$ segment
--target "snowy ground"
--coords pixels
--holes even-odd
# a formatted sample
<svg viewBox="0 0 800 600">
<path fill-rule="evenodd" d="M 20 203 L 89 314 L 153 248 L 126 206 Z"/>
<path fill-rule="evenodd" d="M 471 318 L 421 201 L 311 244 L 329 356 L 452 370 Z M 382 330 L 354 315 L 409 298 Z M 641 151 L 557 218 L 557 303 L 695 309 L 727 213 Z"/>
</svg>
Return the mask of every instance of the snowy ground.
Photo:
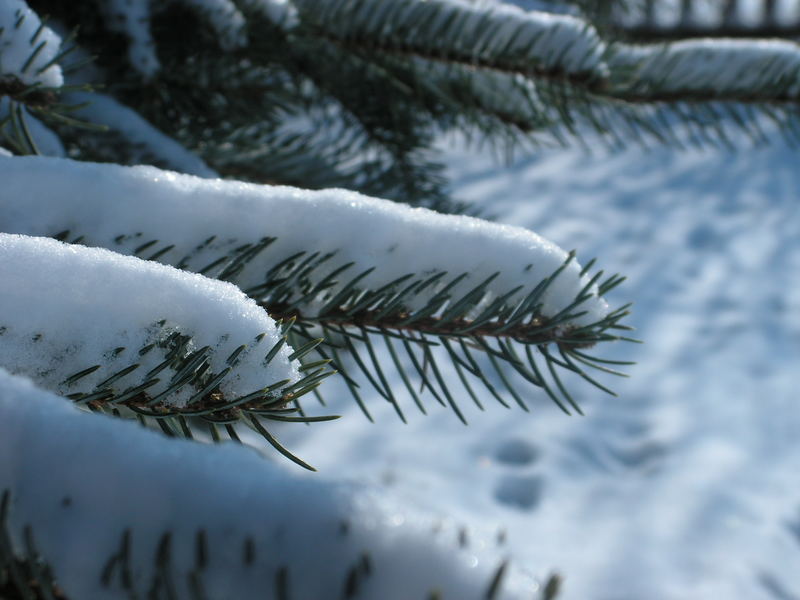
<svg viewBox="0 0 800 600">
<path fill-rule="evenodd" d="M 800 535 L 791 532 L 800 520 L 800 419 L 794 389 L 800 357 L 800 153 L 777 144 L 734 154 L 716 150 L 682 152 L 633 148 L 613 156 L 587 155 L 578 150 L 546 151 L 505 168 L 457 150 L 450 153 L 457 195 L 478 202 L 501 221 L 529 227 L 566 248 L 577 248 L 584 260 L 597 255 L 606 269 L 620 271 L 630 278 L 611 298 L 636 303 L 632 321 L 646 345 L 622 344 L 614 349 L 618 358 L 638 360 L 630 379 L 613 381 L 618 400 L 588 388 L 579 396 L 588 416 L 566 418 L 543 396 L 531 399 L 532 415 L 490 404 L 484 414 L 468 410 L 471 425 L 464 428 L 448 410 L 436 411 L 427 417 L 414 415 L 405 427 L 386 409 L 371 426 L 348 399 L 334 408 L 345 414 L 339 423 L 286 428 L 281 435 L 292 449 L 321 469 L 323 477 L 358 479 L 385 488 L 390 495 L 471 527 L 507 530 L 508 552 L 540 578 L 556 571 L 565 576 L 564 600 L 800 598 Z"/>
</svg>

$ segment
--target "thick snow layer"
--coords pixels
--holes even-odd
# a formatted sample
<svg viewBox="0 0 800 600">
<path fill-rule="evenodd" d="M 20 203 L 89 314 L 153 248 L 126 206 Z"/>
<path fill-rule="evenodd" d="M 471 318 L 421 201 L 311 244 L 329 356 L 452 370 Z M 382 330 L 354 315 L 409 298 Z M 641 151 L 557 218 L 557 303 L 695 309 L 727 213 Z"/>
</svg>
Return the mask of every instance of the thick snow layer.
<svg viewBox="0 0 800 600">
<path fill-rule="evenodd" d="M 273 320 L 235 286 L 154 263 L 104 250 L 64 244 L 51 239 L 0 234 L 0 279 L 4 287 L 0 299 L 0 365 L 12 373 L 26 374 L 44 388 L 65 394 L 77 391 L 92 391 L 97 384 L 131 364 L 140 364 L 139 368 L 113 384 L 118 393 L 142 383 L 145 374 L 164 360 L 164 352 L 155 349 L 140 357 L 139 351 L 174 330 L 194 338 L 194 350 L 210 345 L 212 370 L 217 374 L 227 367 L 226 359 L 239 345 L 248 344 L 249 350 L 241 354 L 237 366 L 222 383 L 221 390 L 228 399 L 247 395 L 284 379 L 297 380 L 296 366 L 288 361 L 290 350 L 286 345 L 267 367 L 262 361 L 281 336 Z M 100 363 L 101 367 L 72 386 L 63 383 L 69 376 Z M 186 387 L 164 402 L 180 405 L 196 391 Z M 173 372 L 167 370 L 158 385 L 147 390 L 153 394 L 166 387 Z M 257 343 L 256 335 L 267 334 Z M 167 320 L 163 328 L 156 323 Z"/>
<path fill-rule="evenodd" d="M 110 589 L 102 587 L 101 576 L 108 559 L 118 551 L 124 530 L 131 527 L 130 572 L 141 595 L 151 589 L 157 545 L 163 533 L 171 533 L 171 567 L 177 598 L 187 598 L 186 577 L 194 567 L 196 534 L 201 528 L 206 535 L 207 564 L 200 574 L 208 599 L 275 599 L 277 570 L 286 565 L 288 586 L 292 600 L 317 600 L 342 597 L 350 570 L 356 566 L 359 597 L 365 600 L 423 600 L 436 588 L 446 599 L 477 600 L 484 598 L 493 573 L 503 559 L 501 547 L 471 531 L 465 548 L 458 548 L 458 532 L 452 525 L 392 502 L 372 488 L 290 475 L 249 448 L 231 444 L 213 446 L 171 439 L 128 422 L 80 412 L 63 399 L 33 387 L 30 382 L 0 370 L 0 490 L 11 490 L 10 530 L 21 551 L 23 526 L 31 525 L 37 548 L 52 565 L 56 578 L 68 597 L 83 600 L 129 598 L 120 586 L 121 566 L 112 572 Z M 497 598 L 506 600 L 530 598 L 536 582 L 512 567 Z"/>
<path fill-rule="evenodd" d="M 774 88 L 785 89 L 787 94 L 793 96 L 800 92 L 800 46 L 795 42 L 780 40 L 697 39 L 681 41 L 664 46 L 618 46 L 611 64 L 616 68 L 635 67 L 633 87 L 666 92 L 699 90 L 727 94 L 739 92 L 752 93 L 764 88 Z"/>
<path fill-rule="evenodd" d="M 568 255 L 554 244 L 528 230 L 462 216 L 445 215 L 343 190 L 313 191 L 198 178 L 147 167 L 125 167 L 37 157 L 0 160 L 0 231 L 33 235 L 54 235 L 66 229 L 85 237 L 82 243 L 106 247 L 121 253 L 131 253 L 143 244 L 156 240 L 148 254 L 168 245 L 175 247 L 158 259 L 174 264 L 194 251 L 187 268 L 198 270 L 233 248 L 271 236 L 278 238 L 236 277 L 236 283 L 245 290 L 262 282 L 266 269 L 295 253 L 312 247 L 321 254 L 336 252 L 328 270 L 355 260 L 350 278 L 370 267 L 378 267 L 358 284 L 373 290 L 411 272 L 420 277 L 444 270 L 454 277 L 466 272 L 470 276 L 452 291 L 456 297 L 499 271 L 489 290 L 501 295 L 523 283 L 519 297 L 561 266 Z M 580 276 L 580 266 L 573 261 L 548 289 L 542 300 L 544 316 L 552 316 L 571 303 L 589 280 Z M 586 314 L 573 320 L 577 324 L 593 323 L 608 314 L 605 300 L 594 296 L 581 305 Z M 197 250 L 212 235 L 216 240 Z"/>
<path fill-rule="evenodd" d="M 50 63 L 59 55 L 61 38 L 47 26 L 43 26 L 37 14 L 31 10 L 23 0 L 4 0 L 0 4 L 0 77 L 12 76 L 29 85 L 39 84 L 45 87 L 60 87 L 64 81 L 60 66 Z M 31 60 L 33 53 L 35 57 Z"/>
<path fill-rule="evenodd" d="M 121 104 L 114 98 L 106 94 L 81 92 L 73 92 L 65 95 L 65 102 L 87 105 L 75 111 L 74 115 L 93 123 L 107 126 L 125 137 L 129 143 L 142 148 L 142 155 L 148 155 L 163 163 L 167 167 L 185 173 L 210 178 L 219 175 L 200 158 L 186 149 L 178 142 L 157 129 L 140 115 L 128 107 Z"/>
</svg>

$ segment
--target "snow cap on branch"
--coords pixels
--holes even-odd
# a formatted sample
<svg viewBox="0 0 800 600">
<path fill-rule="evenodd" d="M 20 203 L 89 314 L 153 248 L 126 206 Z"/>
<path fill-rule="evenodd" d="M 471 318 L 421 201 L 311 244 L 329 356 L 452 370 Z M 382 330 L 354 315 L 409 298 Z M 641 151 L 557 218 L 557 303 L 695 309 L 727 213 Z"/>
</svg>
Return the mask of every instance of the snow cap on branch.
<svg viewBox="0 0 800 600">
<path fill-rule="evenodd" d="M 672 93 L 710 92 L 725 96 L 733 94 L 758 94 L 768 88 L 775 95 L 784 94 L 795 98 L 800 90 L 800 46 L 796 42 L 784 40 L 695 39 L 675 42 L 669 44 L 643 46 L 623 45 L 617 46 L 611 63 L 614 68 L 622 70 L 631 69 L 633 74 L 628 85 L 631 89 L 654 93 L 663 92 Z"/>
<path fill-rule="evenodd" d="M 82 243 L 147 256 L 169 246 L 157 259 L 198 271 L 210 262 L 244 244 L 257 244 L 267 236 L 277 239 L 236 274 L 236 282 L 244 291 L 263 282 L 265 273 L 281 260 L 312 248 L 321 255 L 334 254 L 318 273 L 320 277 L 346 263 L 355 262 L 351 275 L 376 267 L 359 281 L 360 288 L 375 290 L 409 273 L 421 278 L 444 272 L 451 277 L 468 274 L 450 293 L 457 298 L 496 273 L 484 302 L 522 286 L 516 297 L 524 296 L 563 265 L 568 255 L 564 250 L 528 230 L 464 216 L 447 215 L 369 197 L 346 190 L 315 191 L 199 178 L 143 166 L 127 167 L 39 157 L 0 159 L 0 230 L 15 233 L 52 236 L 66 229 L 82 237 Z M 589 280 L 575 260 L 549 285 L 541 298 L 541 315 L 553 316 L 572 303 Z M 607 303 L 596 294 L 581 304 L 580 310 L 587 312 L 571 321 L 576 325 L 589 325 L 607 316 Z M 334 287 L 308 302 L 303 312 L 311 312 L 338 290 Z M 433 285 L 415 299 L 422 303 L 437 293 Z"/>
<path fill-rule="evenodd" d="M 480 67 L 484 62 L 490 66 L 527 70 L 542 70 L 573 75 L 605 77 L 608 69 L 602 59 L 607 48 L 592 25 L 577 17 L 534 11 L 524 11 L 518 7 L 505 4 L 466 3 L 461 0 L 400 0 L 384 3 L 367 0 L 342 0 L 321 6 L 314 0 L 297 0 L 298 5 L 323 24 L 335 23 L 336 29 L 330 28 L 331 33 L 340 39 L 362 36 L 366 39 L 373 39 L 378 51 L 384 42 L 390 46 L 444 60 L 455 54 L 460 58 L 472 60 Z M 382 24 L 380 37 L 375 35 L 376 21 Z"/>
<path fill-rule="evenodd" d="M 0 5 L 0 80 L 12 77 L 28 85 L 38 84 L 45 87 L 60 87 L 63 82 L 63 75 L 60 66 L 54 62 L 60 53 L 61 38 L 41 21 L 37 14 L 31 10 L 23 0 L 4 0 Z"/>
<path fill-rule="evenodd" d="M 472 600 L 484 599 L 501 557 L 475 532 L 470 549 L 458 549 L 456 528 L 445 525 L 438 534 L 433 533 L 436 520 L 390 502 L 376 490 L 293 476 L 248 448 L 232 444 L 214 446 L 171 439 L 128 422 L 78 411 L 66 401 L 0 369 L 0 492 L 10 490 L 9 529 L 19 551 L 23 550 L 22 528 L 29 524 L 36 544 L 68 598 L 87 600 L 130 598 L 120 582 L 127 568 L 134 588 L 145 594 L 158 574 L 169 576 L 179 599 L 191 597 L 186 586 L 192 571 L 202 584 L 208 598 L 279 600 L 283 596 L 275 583 L 281 572 L 293 600 L 316 600 L 336 597 L 349 585 L 358 585 L 359 597 L 398 600 L 427 597 L 436 588 L 448 598 Z M 493 599 L 504 600 L 528 598 L 535 585 L 531 578 L 511 567 Z M 118 552 L 125 528 L 132 528 L 127 565 L 117 563 L 104 578 L 104 566 Z M 169 531 L 169 559 L 154 561 L 162 536 Z M 198 532 L 202 530 L 205 542 L 204 565 L 196 566 Z"/>
<path fill-rule="evenodd" d="M 193 338 L 187 352 L 209 346 L 211 371 L 218 373 L 227 368 L 226 359 L 243 343 L 249 347 L 240 354 L 236 367 L 219 387 L 225 397 L 245 396 L 282 380 L 298 380 L 296 365 L 288 359 L 291 349 L 286 346 L 265 366 L 264 358 L 281 337 L 273 320 L 234 285 L 100 249 L 64 244 L 51 239 L 0 234 L 0 277 L 5 291 L 0 296 L 0 365 L 11 372 L 29 376 L 44 388 L 66 394 L 76 391 L 67 380 L 79 370 L 101 365 L 97 370 L 79 379 L 81 389 L 90 389 L 131 363 L 140 365 L 132 373 L 115 381 L 113 387 L 122 391 L 164 361 L 166 350 L 158 351 L 166 336 L 176 333 Z M 178 407 L 196 392 L 188 384 L 163 401 Z M 160 383 L 147 391 L 154 395 L 169 385 L 171 371 L 159 372 Z M 141 351 L 154 344 L 156 349 L 145 352 Z"/>
</svg>

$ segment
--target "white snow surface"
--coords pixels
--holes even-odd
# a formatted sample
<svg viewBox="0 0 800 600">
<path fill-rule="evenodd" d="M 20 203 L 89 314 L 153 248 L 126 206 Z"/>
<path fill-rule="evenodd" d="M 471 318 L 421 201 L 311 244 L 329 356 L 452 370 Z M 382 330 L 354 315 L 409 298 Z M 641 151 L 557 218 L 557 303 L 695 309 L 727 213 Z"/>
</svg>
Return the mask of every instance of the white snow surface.
<svg viewBox="0 0 800 600">
<path fill-rule="evenodd" d="M 798 151 L 773 140 L 773 145 L 754 148 L 741 138 L 739 152 L 631 148 L 612 155 L 545 149 L 504 166 L 470 154 L 459 139 L 446 147 L 458 197 L 475 201 L 505 222 L 533 228 L 562 245 L 574 246 L 629 277 L 613 294 L 615 299 L 635 301 L 630 322 L 645 345 L 619 344 L 605 347 L 605 357 L 637 361 L 629 379 L 611 382 L 620 397 L 614 400 L 591 388 L 572 391 L 588 416 L 569 419 L 541 398 L 532 414 L 506 411 L 490 402 L 482 413 L 462 403 L 470 427 L 463 427 L 449 411 L 429 404 L 428 417 L 407 412 L 408 424 L 401 424 L 379 398 L 365 398 L 377 422 L 373 426 L 345 399 L 326 407 L 343 415 L 333 428 L 280 429 L 281 439 L 326 475 L 382 485 L 402 502 L 445 514 L 457 522 L 490 524 L 507 528 L 510 554 L 542 578 L 555 570 L 566 578 L 559 600 L 777 600 L 800 599 L 800 485 L 800 411 L 796 410 L 800 356 L 800 178 Z"/>
<path fill-rule="evenodd" d="M 157 341 L 164 330 L 155 324 L 166 319 L 166 329 L 194 337 L 194 349 L 210 346 L 213 352 L 212 369 L 217 374 L 227 366 L 225 360 L 240 345 L 249 344 L 236 367 L 219 387 L 228 398 L 241 397 L 283 380 L 298 380 L 296 365 L 287 359 L 291 351 L 286 345 L 268 365 L 263 365 L 263 358 L 281 337 L 273 320 L 235 286 L 154 263 L 100 249 L 69 245 L 46 238 L 0 234 L 0 279 L 4 287 L 0 299 L 0 364 L 12 373 L 28 375 L 44 388 L 64 394 L 76 391 L 92 391 L 96 385 L 132 363 L 141 367 L 113 384 L 119 393 L 142 382 L 141 375 L 164 361 L 164 352 L 153 350 L 141 357 L 138 350 Z M 98 364 L 103 366 L 73 386 L 62 384 L 69 375 Z M 178 406 L 197 391 L 187 387 L 164 400 Z M 170 377 L 162 374 L 160 383 L 147 391 L 154 394 L 167 387 Z M 266 334 L 258 344 L 254 338 L 262 333 Z"/>
<path fill-rule="evenodd" d="M 179 597 L 187 598 L 186 579 L 194 564 L 196 531 L 206 531 L 208 564 L 201 574 L 207 598 L 244 600 L 276 598 L 275 575 L 280 567 L 288 566 L 288 588 L 294 600 L 318 600 L 340 597 L 350 568 L 360 564 L 364 555 L 369 557 L 372 575 L 360 577 L 359 598 L 378 600 L 421 600 L 436 588 L 448 599 L 482 600 L 493 573 L 504 557 L 493 541 L 472 532 L 469 548 L 459 548 L 454 527 L 390 500 L 387 494 L 375 487 L 332 482 L 318 476 L 309 478 L 287 473 L 251 449 L 230 443 L 216 446 L 171 439 L 127 421 L 81 412 L 64 400 L 0 369 L 0 490 L 13 490 L 9 524 L 16 545 L 22 552 L 22 528 L 31 525 L 37 549 L 49 560 L 59 584 L 69 597 L 84 600 L 111 600 L 130 597 L 121 590 L 119 569 L 112 574 L 110 590 L 101 586 L 101 574 L 106 560 L 118 551 L 125 528 L 132 528 L 130 567 L 134 585 L 140 594 L 150 589 L 156 548 L 163 533 L 170 531 L 172 576 Z M 529 599 L 536 582 L 512 566 L 498 600 Z M 247 565 L 243 557 L 249 539 L 253 560 Z"/>
<path fill-rule="evenodd" d="M 0 76 L 12 76 L 29 85 L 39 84 L 45 87 L 60 87 L 64 81 L 60 66 L 56 64 L 47 66 L 60 52 L 61 39 L 53 30 L 46 26 L 40 28 L 41 21 L 38 15 L 28 7 L 24 0 L 4 0 L 0 5 L 0 66 Z M 38 46 L 44 44 L 30 63 L 28 61 Z"/>
<path fill-rule="evenodd" d="M 30 235 L 54 235 L 64 230 L 85 236 L 84 243 L 130 254 L 147 241 L 158 240 L 151 252 L 168 244 L 175 247 L 158 260 L 177 262 L 213 235 L 218 237 L 191 258 L 188 268 L 198 270 L 232 248 L 270 236 L 278 238 L 235 279 L 243 290 L 263 282 L 266 269 L 299 251 L 308 249 L 309 240 L 320 254 L 337 253 L 328 270 L 352 261 L 358 265 L 344 281 L 369 268 L 378 267 L 358 284 L 373 290 L 411 272 L 422 278 L 444 270 L 453 277 L 467 272 L 470 276 L 451 291 L 456 298 L 498 271 L 500 275 L 490 284 L 489 291 L 499 296 L 524 283 L 520 298 L 561 266 L 568 254 L 555 245 L 529 230 L 468 217 L 445 215 L 343 190 L 314 191 L 219 180 L 207 180 L 145 166 L 125 167 L 40 157 L 0 159 L 0 176 L 5 183 L 0 190 L 0 231 Z M 580 276 L 581 267 L 575 261 L 551 284 L 542 299 L 542 314 L 551 317 L 570 304 L 588 282 L 588 275 Z M 576 326 L 596 322 L 609 311 L 604 299 L 593 296 L 580 306 L 586 313 L 571 320 Z M 414 300 L 420 304 L 436 292 L 427 290 Z"/>
</svg>

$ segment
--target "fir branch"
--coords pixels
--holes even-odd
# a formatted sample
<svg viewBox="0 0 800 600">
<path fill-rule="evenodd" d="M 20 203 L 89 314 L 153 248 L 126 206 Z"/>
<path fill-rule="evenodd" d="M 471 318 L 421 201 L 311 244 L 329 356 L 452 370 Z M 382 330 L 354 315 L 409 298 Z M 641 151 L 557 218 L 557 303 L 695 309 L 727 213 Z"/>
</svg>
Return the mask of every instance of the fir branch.
<svg viewBox="0 0 800 600">
<path fill-rule="evenodd" d="M 526 76 L 535 79 L 584 86 L 591 82 L 599 87 L 606 78 L 602 58 L 605 48 L 592 26 L 574 17 L 508 10 L 478 8 L 441 1 L 420 3 L 409 0 L 388 3 L 372 0 L 339 0 L 327 4 L 323 11 L 316 10 L 306 2 L 299 2 L 305 25 L 310 28 L 310 35 L 320 37 L 349 51 L 366 56 L 382 53 L 487 69 Z M 479 37 L 464 46 L 461 35 L 471 33 Z M 493 36 L 502 30 L 503 36 Z"/>
<path fill-rule="evenodd" d="M 321 8 L 314 2 L 298 2 L 300 22 L 291 29 L 278 27 L 246 6 L 239 7 L 248 23 L 271 34 L 247 38 L 247 46 L 216 51 L 219 36 L 193 11 L 172 7 L 152 15 L 153 38 L 172 51 L 163 53 L 164 68 L 147 84 L 101 55 L 100 61 L 113 75 L 109 93 L 127 105 L 142 108 L 143 116 L 224 176 L 317 188 L 342 186 L 446 212 L 465 212 L 465 205 L 449 200 L 442 169 L 429 149 L 436 133 L 456 128 L 506 150 L 522 144 L 567 143 L 597 132 L 601 142 L 617 148 L 628 143 L 715 144 L 734 145 L 728 131 L 739 128 L 758 141 L 764 139 L 758 121 L 775 120 L 781 133 L 794 142 L 797 126 L 796 53 L 792 44 L 754 51 L 762 42 L 741 40 L 737 48 L 689 48 L 686 43 L 637 46 L 616 42 L 614 32 L 575 16 L 530 14 L 508 8 L 486 9 L 440 1 L 333 0 Z M 79 139 L 60 129 L 70 140 L 69 151 L 96 160 L 115 151 L 123 161 L 165 163 L 157 157 L 126 148 L 117 135 L 84 135 Z M 85 39 L 96 40 L 98 53 L 110 42 L 102 22 L 81 14 L 80 20 L 95 28 Z M 52 3 L 43 3 L 64 20 L 78 19 Z M 711 59 L 723 66 L 710 73 L 697 65 Z M 365 104 L 362 91 L 366 86 L 375 101 Z M 191 37 L 179 33 L 194 26 Z M 462 33 L 472 41 L 464 45 Z"/>
<path fill-rule="evenodd" d="M 530 43 L 521 50 L 511 52 L 528 33 L 532 13 L 473 9 L 452 3 L 430 2 L 421 7 L 412 2 L 396 3 L 391 10 L 377 10 L 382 5 L 374 0 L 343 1 L 330 4 L 323 23 L 320 15 L 309 15 L 310 35 L 317 35 L 365 61 L 394 60 L 400 63 L 430 65 L 415 79 L 423 83 L 433 70 L 472 80 L 472 89 L 450 103 L 466 115 L 471 109 L 473 122 L 479 122 L 476 115 L 489 108 L 481 98 L 481 90 L 493 88 L 480 80 L 489 74 L 520 77 L 536 84 L 537 93 L 519 105 L 519 112 L 498 112 L 498 123 L 524 132 L 557 133 L 548 124 L 562 122 L 571 136 L 581 136 L 588 126 L 604 136 L 624 139 L 615 129 L 635 129 L 662 142 L 674 136 L 669 129 L 681 123 L 690 131 L 692 124 L 678 104 L 690 105 L 712 116 L 716 109 L 702 109 L 711 103 L 752 104 L 763 114 L 772 106 L 781 112 L 781 120 L 796 120 L 797 81 L 800 50 L 790 41 L 766 46 L 761 41 L 729 40 L 726 44 L 713 46 L 691 40 L 675 44 L 637 46 L 603 41 L 587 22 L 576 46 L 582 49 L 584 59 L 577 62 L 592 66 L 582 70 L 564 66 L 557 57 L 575 50 L 567 41 L 533 35 Z M 458 44 L 459 34 L 479 21 L 483 30 L 494 31 L 502 22 L 507 46 L 476 43 L 466 47 Z M 706 128 L 716 139 L 726 140 L 725 128 L 739 125 L 721 118 Z M 402 19 L 417 19 L 424 12 L 426 25 L 409 36 Z M 662 120 L 649 113 L 653 110 L 669 112 L 671 124 L 665 126 Z M 378 11 L 370 15 L 369 26 L 360 26 L 368 6 Z M 709 71 L 708 60 L 719 66 Z M 576 17 L 558 17 L 575 21 Z"/>
<path fill-rule="evenodd" d="M 296 416 L 297 409 L 290 406 L 333 374 L 326 361 L 310 362 L 304 359 L 319 343 L 319 339 L 293 350 L 285 346 L 292 323 L 276 324 L 234 287 L 131 258 L 87 248 L 71 248 L 52 240 L 0 234 L 0 251 L 3 256 L 2 277 L 15 291 L 0 297 L 0 367 L 32 377 L 37 383 L 86 409 L 154 424 L 170 436 L 193 438 L 207 427 L 224 426 L 230 438 L 239 439 L 233 426 L 240 422 L 256 428 L 271 445 L 303 466 L 309 467 L 280 446 L 260 421 L 310 422 L 337 418 Z M 137 297 L 148 286 L 170 295 L 167 303 L 157 301 L 157 296 Z M 19 321 L 21 306 L 32 307 L 32 318 Z M 53 286 L 60 290 L 57 299 L 51 296 Z M 216 321 L 228 323 L 222 331 Z M 140 244 L 139 252 L 152 245 Z M 161 313 L 165 319 L 152 320 Z M 84 296 L 91 289 L 91 300 Z"/>
<path fill-rule="evenodd" d="M 256 412 L 268 418 L 286 415 L 295 411 L 285 407 L 308 391 L 334 372 L 322 367 L 293 382 L 280 380 L 244 396 L 226 397 L 219 389 L 226 378 L 235 376 L 234 367 L 243 351 L 253 351 L 246 343 L 237 347 L 225 362 L 230 365 L 218 373 L 211 370 L 211 352 L 207 346 L 190 352 L 195 345 L 192 338 L 175 331 L 161 322 L 161 332 L 156 332 L 154 337 L 158 341 L 134 350 L 133 355 L 144 356 L 154 352 L 159 354 L 159 363 L 133 385 L 118 386 L 118 382 L 139 369 L 140 363 L 129 364 L 120 369 L 116 365 L 112 370 L 99 364 L 83 368 L 68 376 L 62 383 L 65 396 L 77 404 L 98 410 L 124 407 L 138 414 L 152 418 L 199 417 L 214 423 L 227 423 L 239 421 L 242 413 Z M 171 395 L 187 386 L 197 390 L 182 406 L 170 403 Z M 76 391 L 82 379 L 92 374 L 105 378 L 85 391 Z M 269 350 L 264 361 L 265 367 L 274 359 L 286 338 L 281 338 L 277 345 Z M 168 385 L 156 394 L 148 391 L 162 381 L 168 381 Z M 291 360 L 302 357 L 299 350 Z M 119 353 L 128 349 L 119 347 Z"/>
<path fill-rule="evenodd" d="M 27 217 L 15 209 L 8 226 L 15 232 L 46 234 L 74 244 L 97 245 L 235 284 L 269 314 L 290 326 L 289 338 L 259 352 L 269 359 L 280 345 L 288 341 L 309 369 L 282 402 L 293 402 L 321 382 L 323 360 L 342 374 L 348 388 L 362 407 L 359 386 L 366 382 L 403 414 L 402 403 L 388 383 L 387 369 L 406 381 L 405 387 L 415 389 L 419 383 L 438 401 L 451 405 L 461 416 L 455 401 L 460 381 L 470 397 L 475 382 L 503 404 L 522 403 L 517 388 L 536 386 L 567 411 L 577 410 L 559 373 L 568 373 L 608 392 L 607 388 L 558 353 L 584 350 L 602 342 L 623 340 L 627 306 L 610 312 L 603 297 L 624 279 L 591 270 L 593 260 L 582 270 L 569 255 L 526 230 L 508 230 L 495 224 L 400 207 L 391 203 L 340 192 L 317 193 L 250 187 L 172 176 L 153 189 L 153 172 L 77 163 L 68 166 L 42 159 L 28 159 L 27 168 L 59 179 L 58 193 L 49 187 L 26 204 Z M 252 412 L 265 397 L 244 399 L 255 390 L 243 389 L 224 398 L 206 397 L 198 411 L 176 410 L 175 416 L 204 416 L 241 406 Z M 163 211 L 172 212 L 189 199 L 191 207 L 175 237 L 161 226 Z M 198 394 L 226 368 L 218 363 L 193 384 Z M 128 185 L 129 198 L 119 207 L 108 181 Z M 65 224 L 90 219 L 98 224 L 78 232 L 57 231 Z M 393 343 L 396 359 L 384 365 L 375 350 Z M 83 391 L 82 401 L 104 400 L 102 387 Z M 95 384 L 139 362 L 129 360 L 104 376 L 93 374 Z M 488 255 L 478 268 L 469 257 L 478 246 Z M 83 185 L 86 177 L 103 182 L 90 194 Z M 0 215 L 17 205 L 11 199 L 0 203 Z M 51 224 L 42 229 L 35 225 L 45 212 Z M 397 241 L 369 233 L 371 229 L 389 232 Z M 225 210 L 234 194 L 238 213 Z M 75 183 L 85 192 L 80 195 L 66 192 Z M 219 215 L 211 229 L 205 212 Z M 424 410 L 421 397 L 415 392 L 410 399 Z M 77 364 L 73 373 L 82 372 L 93 364 Z M 280 224 L 291 217 L 291 235 Z M 206 368 L 201 355 L 191 368 Z M 134 220 L 139 231 L 125 231 Z M 178 374 L 169 386 L 183 383 Z M 18 167 L 8 178 L 23 174 Z M 117 224 L 120 214 L 131 215 Z M 146 384 L 149 375 L 133 386 Z M 169 393 L 162 382 L 159 392 Z"/>
<path fill-rule="evenodd" d="M 60 83 L 62 71 L 66 71 L 76 63 L 69 63 L 68 57 L 77 49 L 75 39 L 77 30 L 73 30 L 67 38 L 59 44 L 57 50 L 44 52 L 49 40 L 52 46 L 57 39 L 42 20 L 27 43 L 31 49 L 19 72 L 0 73 L 0 114 L 6 113 L 0 124 L 0 134 L 18 155 L 41 154 L 27 121 L 34 115 L 49 123 L 56 122 L 75 129 L 105 131 L 105 127 L 96 125 L 74 118 L 71 114 L 77 107 L 63 101 L 64 94 L 74 90 L 92 91 L 93 87 L 87 84 L 67 85 Z M 5 46 L 13 48 L 20 41 L 12 36 L 4 41 Z M 24 17 L 17 24 L 17 30 L 26 22 Z M 0 29 L 0 38 L 4 38 L 4 32 Z M 44 64 L 39 58 L 48 57 Z M 37 42 L 42 36 L 48 39 Z"/>
<path fill-rule="evenodd" d="M 373 290 L 359 283 L 372 269 L 360 271 L 354 262 L 332 267 L 333 254 L 301 253 L 269 260 L 268 251 L 276 238 L 266 238 L 258 245 L 244 245 L 201 268 L 198 272 L 239 284 L 268 314 L 288 325 L 297 357 L 306 357 L 306 368 L 329 364 L 344 377 L 354 398 L 361 404 L 358 381 L 364 379 L 406 419 L 374 353 L 373 343 L 402 343 L 414 369 L 402 360 L 394 360 L 393 368 L 412 390 L 417 377 L 436 399 L 446 398 L 460 419 L 466 422 L 445 379 L 439 375 L 444 365 L 455 368 L 464 387 L 473 395 L 468 381 L 474 380 L 506 407 L 508 401 L 496 390 L 493 377 L 500 377 L 508 393 L 527 410 L 517 391 L 521 385 L 538 387 L 566 413 L 580 412 L 557 372 L 562 370 L 575 374 L 605 393 L 614 393 L 578 367 L 571 359 L 612 375 L 625 375 L 602 366 L 602 360 L 581 352 L 601 342 L 632 340 L 618 332 L 628 328 L 620 323 L 629 313 L 627 305 L 610 312 L 599 321 L 578 325 L 574 324 L 586 313 L 585 305 L 612 290 L 625 279 L 615 275 L 601 281 L 602 271 L 596 273 L 559 313 L 549 316 L 542 314 L 542 301 L 565 268 L 571 264 L 575 254 L 570 254 L 562 265 L 526 294 L 520 295 L 521 286 L 497 294 L 488 302 L 490 285 L 499 273 L 456 296 L 450 291 L 468 277 L 467 272 L 451 278 L 445 271 L 421 277 L 409 273 Z M 227 400 L 216 394 L 197 399 L 198 406 L 147 408 L 154 402 L 144 394 L 123 393 L 124 406 L 149 417 L 201 417 L 214 422 L 234 422 L 242 414 L 271 415 L 270 408 L 284 409 L 287 404 L 315 388 L 332 371 L 314 370 L 277 398 L 271 394 Z M 274 263 L 262 284 L 246 286 L 238 278 L 257 260 Z M 198 363 L 192 365 L 204 378 L 192 384 L 201 390 L 213 376 Z M 133 249 L 143 257 L 161 245 L 148 242 Z M 80 398 L 116 403 L 100 390 Z M 488 356 L 492 368 L 477 365 L 471 351 Z M 169 253 L 157 249 L 149 259 L 164 260 Z M 562 355 L 561 361 L 546 349 L 552 344 Z M 68 232 L 61 232 L 60 239 L 80 241 Z M 415 392 L 410 393 L 417 407 L 426 412 Z M 190 269 L 191 258 L 184 257 L 178 265 Z M 448 345 L 452 341 L 460 344 L 461 354 Z M 267 361 L 278 350 L 279 345 L 267 354 Z M 172 368 L 179 373 L 186 369 L 178 364 Z M 315 339 L 315 331 L 323 332 L 323 339 Z M 353 359 L 354 365 L 342 360 L 342 356 Z M 432 368 L 434 377 L 425 372 Z"/>
<path fill-rule="evenodd" d="M 43 89 L 40 84 L 26 84 L 16 77 L 12 75 L 3 75 L 0 79 L 0 96 L 6 96 L 16 102 L 22 103 L 32 108 L 46 109 L 58 102 L 58 96 L 56 91 L 52 89 Z"/>
</svg>

